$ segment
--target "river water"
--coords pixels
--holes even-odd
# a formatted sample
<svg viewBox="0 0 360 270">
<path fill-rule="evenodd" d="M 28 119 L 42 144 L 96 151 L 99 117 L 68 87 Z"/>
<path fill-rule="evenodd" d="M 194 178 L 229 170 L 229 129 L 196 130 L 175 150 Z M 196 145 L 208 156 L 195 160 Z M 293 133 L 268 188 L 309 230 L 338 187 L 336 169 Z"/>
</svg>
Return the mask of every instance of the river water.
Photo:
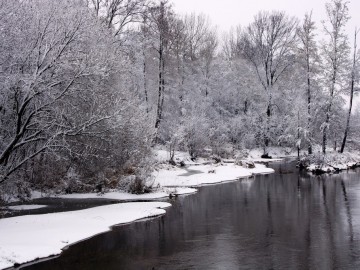
<svg viewBox="0 0 360 270">
<path fill-rule="evenodd" d="M 84 269 L 88 270 L 97 269 L 219 269 L 360 269 L 360 169 L 329 176 L 311 176 L 296 169 L 294 161 L 271 164 L 277 173 L 218 185 L 202 187 L 197 194 L 184 197 L 179 197 L 172 200 L 173 206 L 167 210 L 167 214 L 162 217 L 116 227 L 111 231 L 74 245 L 64 251 L 60 257 L 24 267 L 23 269 Z"/>
</svg>

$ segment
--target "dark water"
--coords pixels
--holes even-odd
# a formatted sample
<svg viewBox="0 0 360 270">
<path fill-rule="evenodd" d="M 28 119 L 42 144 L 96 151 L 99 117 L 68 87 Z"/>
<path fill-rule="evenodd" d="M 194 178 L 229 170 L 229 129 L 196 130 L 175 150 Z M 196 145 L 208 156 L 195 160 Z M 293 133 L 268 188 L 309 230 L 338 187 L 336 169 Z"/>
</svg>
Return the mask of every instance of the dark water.
<svg viewBox="0 0 360 270">
<path fill-rule="evenodd" d="M 200 188 L 199 194 L 177 198 L 164 217 L 117 227 L 111 231 L 75 245 L 64 251 L 60 257 L 23 268 L 26 269 L 148 269 L 360 269 L 360 169 L 330 176 L 314 177 L 298 172 L 292 162 L 271 165 L 277 170 L 275 174 L 264 176 L 257 176 L 253 179 Z"/>
<path fill-rule="evenodd" d="M 111 204 L 115 204 L 121 202 L 128 202 L 126 201 L 121 201 L 117 200 L 100 198 L 96 199 L 73 199 L 51 198 L 42 198 L 38 199 L 35 199 L 25 203 L 20 202 L 9 204 L 9 206 L 22 205 L 26 204 L 33 205 L 46 205 L 46 207 L 37 209 L 27 210 L 20 210 L 22 211 L 14 210 L 12 211 L 7 209 L 3 209 L 3 212 L 0 212 L 0 218 L 5 218 L 18 216 L 43 214 L 52 213 L 72 211 L 86 209 L 99 206 Z M 141 202 L 148 201 L 167 201 L 166 197 L 154 200 L 141 200 Z M 135 200 L 128 200 L 132 202 L 135 202 Z"/>
<path fill-rule="evenodd" d="M 46 207 L 37 209 L 27 210 L 23 210 L 19 211 L 15 210 L 13 211 L 4 209 L 4 213 L 0 213 L 0 217 L 6 218 L 11 217 L 26 215 L 32 215 L 62 212 L 85 209 L 102 205 L 118 203 L 118 201 L 105 199 L 70 199 L 48 198 L 42 198 L 40 199 L 36 199 L 32 200 L 25 204 L 34 205 L 32 204 L 42 205 L 46 205 Z M 9 205 L 25 205 L 23 203 L 19 202 L 11 204 Z"/>
</svg>

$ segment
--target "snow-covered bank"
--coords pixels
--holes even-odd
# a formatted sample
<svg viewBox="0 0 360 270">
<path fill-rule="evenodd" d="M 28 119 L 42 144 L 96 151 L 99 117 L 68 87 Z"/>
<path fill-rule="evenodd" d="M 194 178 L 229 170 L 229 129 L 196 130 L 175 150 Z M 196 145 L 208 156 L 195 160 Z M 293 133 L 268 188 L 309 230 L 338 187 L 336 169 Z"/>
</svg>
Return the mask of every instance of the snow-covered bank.
<svg viewBox="0 0 360 270">
<path fill-rule="evenodd" d="M 205 165 L 195 164 L 184 167 L 168 166 L 167 164 L 153 173 L 154 181 L 153 186 L 158 188 L 161 191 L 145 194 L 131 194 L 119 191 L 115 191 L 102 194 L 91 193 L 83 194 L 73 194 L 57 195 L 56 198 L 73 199 L 98 199 L 98 198 L 119 200 L 120 201 L 133 201 L 152 200 L 164 198 L 175 195 L 183 195 L 196 193 L 197 189 L 190 187 L 196 187 L 208 184 L 213 184 L 236 180 L 240 178 L 250 177 L 256 174 L 269 174 L 274 172 L 274 170 L 261 164 L 255 164 L 255 168 L 246 168 L 232 164 L 211 164 Z"/>
<path fill-rule="evenodd" d="M 3 209 L 8 210 L 19 211 L 28 210 L 32 210 L 39 209 L 47 207 L 46 205 L 15 205 L 13 206 L 8 206 L 3 208 Z"/>
<path fill-rule="evenodd" d="M 10 267 L 16 264 L 22 264 L 37 259 L 59 254 L 67 246 L 88 238 L 100 233 L 108 231 L 110 226 L 134 221 L 143 218 L 165 214 L 164 208 L 172 206 L 164 202 L 138 202 L 136 203 L 124 203 L 97 207 L 84 210 L 49 214 L 24 216 L 0 219 L 0 269 Z M 153 173 L 154 179 L 153 185 L 157 192 L 137 195 L 119 191 L 114 191 L 102 194 L 91 193 L 81 194 L 55 195 L 59 198 L 72 199 L 96 199 L 100 198 L 127 201 L 153 200 L 171 196 L 195 193 L 198 190 L 191 187 L 224 182 L 249 177 L 256 174 L 265 174 L 274 173 L 273 169 L 260 164 L 250 164 L 255 168 L 247 168 L 233 164 L 203 164 L 209 162 L 205 160 L 202 164 L 188 164 L 184 167 L 171 166 L 165 163 L 159 164 L 158 170 Z M 243 162 L 244 166 L 249 163 Z"/>
<path fill-rule="evenodd" d="M 128 223 L 136 220 L 166 214 L 164 208 L 170 207 L 170 203 L 160 202 L 147 202 L 145 203 L 126 203 L 97 207 L 84 210 L 40 215 L 32 215 L 10 218 L 0 219 L 0 269 L 11 267 L 16 263 L 20 264 L 53 255 L 60 254 L 63 248 L 67 246 L 101 233 L 109 231 L 111 226 L 124 223 Z"/>
<path fill-rule="evenodd" d="M 114 190 L 109 192 L 101 193 L 83 193 L 61 194 L 51 194 L 43 193 L 36 191 L 32 191 L 29 199 L 31 200 L 43 198 L 49 198 L 72 199 L 104 199 L 117 200 L 120 202 L 137 202 L 153 200 L 168 198 L 173 196 L 184 195 L 188 195 L 196 193 L 198 189 L 190 188 L 176 188 L 162 187 L 151 193 L 141 194 L 133 194 L 119 190 Z M 3 209 L 16 211 L 29 210 L 39 209 L 41 207 L 33 208 L 27 205 L 14 205 L 12 206 L 3 207 Z M 11 198 L 7 201 L 10 203 L 17 203 L 21 201 L 16 198 Z"/>
<path fill-rule="evenodd" d="M 202 158 L 192 161 L 188 153 L 182 152 L 176 152 L 175 159 L 177 163 L 183 162 L 187 167 L 168 166 L 168 152 L 164 150 L 157 150 L 156 153 L 159 165 L 157 170 L 153 174 L 154 181 L 153 184 L 154 192 L 143 194 L 131 194 L 123 191 L 115 190 L 103 193 L 84 193 L 62 194 L 53 195 L 45 194 L 39 195 L 39 192 L 34 192 L 35 196 L 30 199 L 45 197 L 68 199 L 108 199 L 117 200 L 125 202 L 138 201 L 144 201 L 160 199 L 180 195 L 194 194 L 198 191 L 194 188 L 189 188 L 208 184 L 212 184 L 235 180 L 241 178 L 250 177 L 255 174 L 264 174 L 273 173 L 274 170 L 257 163 L 253 169 L 246 168 L 232 164 L 236 160 L 226 160 L 226 162 L 221 164 L 212 164 L 212 160 Z M 267 163 L 270 162 L 280 161 L 283 159 L 262 159 L 256 156 L 260 155 L 260 151 L 253 151 L 252 155 L 244 161 Z"/>
<path fill-rule="evenodd" d="M 301 160 L 300 165 L 306 169 L 306 170 L 315 174 L 331 173 L 354 168 L 360 166 L 360 153 L 352 153 L 348 152 L 344 153 L 339 153 L 334 151 L 328 153 L 325 155 L 319 153 L 308 156 L 303 157 Z"/>
<path fill-rule="evenodd" d="M 155 184 L 158 185 L 168 187 L 194 187 L 209 184 L 214 184 L 228 181 L 232 181 L 241 178 L 250 177 L 256 174 L 266 174 L 273 173 L 274 170 L 265 166 L 257 163 L 253 169 L 246 168 L 232 164 L 220 164 L 218 165 L 204 165 L 192 166 L 181 168 L 174 167 L 167 169 L 162 169 L 154 173 L 155 179 Z"/>
<path fill-rule="evenodd" d="M 267 153 L 273 158 L 269 159 L 265 159 L 260 157 L 264 154 L 264 150 L 259 148 L 251 149 L 248 154 L 247 159 L 256 162 L 264 161 L 271 162 L 278 161 L 282 161 L 283 158 L 288 157 L 296 157 L 297 155 L 296 149 L 280 147 L 269 147 L 267 149 Z"/>
<path fill-rule="evenodd" d="M 132 194 L 120 191 L 114 191 L 106 193 L 97 193 L 71 194 L 57 195 L 56 198 L 71 199 L 100 199 L 98 198 L 106 199 L 110 199 L 122 201 L 143 201 L 167 198 L 174 195 L 181 195 L 192 194 L 197 192 L 197 190 L 192 188 L 161 188 L 161 191 L 144 194 Z"/>
<path fill-rule="evenodd" d="M 280 147 L 269 147 L 268 152 L 272 158 L 271 159 L 261 158 L 264 152 L 263 149 L 258 148 L 250 150 L 244 150 L 242 154 L 242 159 L 255 162 L 262 163 L 277 162 L 282 161 L 284 157 L 294 157 L 298 154 L 293 149 L 289 149 Z M 188 153 L 180 151 L 174 151 L 174 162 L 178 164 L 182 162 L 182 163 L 190 166 L 193 165 L 204 165 L 212 163 L 214 161 L 210 158 L 197 158 L 195 161 L 191 159 L 190 155 Z M 158 163 L 168 163 L 170 156 L 169 151 L 158 149 L 154 151 L 154 154 Z M 238 151 L 234 151 L 231 157 L 222 159 L 223 163 L 234 163 L 236 159 L 239 155 Z"/>
</svg>

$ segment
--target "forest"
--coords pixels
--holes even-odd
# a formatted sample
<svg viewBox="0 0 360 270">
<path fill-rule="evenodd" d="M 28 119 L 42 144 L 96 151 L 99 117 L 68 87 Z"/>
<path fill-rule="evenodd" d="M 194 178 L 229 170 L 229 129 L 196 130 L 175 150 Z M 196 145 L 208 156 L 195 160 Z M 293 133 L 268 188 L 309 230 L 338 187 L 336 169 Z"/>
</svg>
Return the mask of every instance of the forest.
<svg viewBox="0 0 360 270">
<path fill-rule="evenodd" d="M 235 155 L 246 155 L 246 150 L 258 148 L 270 156 L 269 147 L 279 147 L 296 150 L 307 156 L 326 155 L 330 152 L 359 151 L 360 109 L 354 105 L 359 84 L 359 52 L 357 46 L 357 28 L 350 37 L 345 30 L 349 17 L 348 1 L 342 0 L 330 0 L 324 7 L 327 15 L 322 24 L 316 25 L 310 11 L 301 18 L 294 18 L 281 11 L 260 11 L 249 25 L 237 26 L 225 33 L 220 33 L 205 14 L 176 14 L 170 1 L 132 0 L 0 0 L 0 197 L 12 195 L 26 200 L 31 190 L 63 192 L 83 192 L 106 188 L 128 190 L 132 192 L 146 192 L 150 187 L 146 185 L 155 166 L 154 149 L 160 148 L 169 150 L 171 163 L 174 151 L 187 151 L 193 159 L 206 156 L 229 158 Z"/>
</svg>

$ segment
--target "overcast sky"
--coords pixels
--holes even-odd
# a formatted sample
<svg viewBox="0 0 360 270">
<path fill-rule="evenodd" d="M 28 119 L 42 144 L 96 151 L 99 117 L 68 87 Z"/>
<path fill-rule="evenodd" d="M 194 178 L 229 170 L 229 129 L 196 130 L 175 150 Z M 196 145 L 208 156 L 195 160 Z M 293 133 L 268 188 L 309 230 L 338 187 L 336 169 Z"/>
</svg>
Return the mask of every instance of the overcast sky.
<svg viewBox="0 0 360 270">
<path fill-rule="evenodd" d="M 233 26 L 241 25 L 245 26 L 251 22 L 255 14 L 262 10 L 269 10 L 267 11 L 278 10 L 284 11 L 288 14 L 302 19 L 306 12 L 312 11 L 314 20 L 319 24 L 317 26 L 320 31 L 321 27 L 320 21 L 325 19 L 325 4 L 328 0 L 244 0 L 170 0 L 173 4 L 174 10 L 181 14 L 194 12 L 199 13 L 203 13 L 209 16 L 213 24 L 217 25 L 220 31 L 227 31 Z M 351 0 L 349 4 L 349 10 L 351 18 L 348 24 L 347 30 L 352 37 L 356 25 L 360 29 L 360 0 Z"/>
</svg>

